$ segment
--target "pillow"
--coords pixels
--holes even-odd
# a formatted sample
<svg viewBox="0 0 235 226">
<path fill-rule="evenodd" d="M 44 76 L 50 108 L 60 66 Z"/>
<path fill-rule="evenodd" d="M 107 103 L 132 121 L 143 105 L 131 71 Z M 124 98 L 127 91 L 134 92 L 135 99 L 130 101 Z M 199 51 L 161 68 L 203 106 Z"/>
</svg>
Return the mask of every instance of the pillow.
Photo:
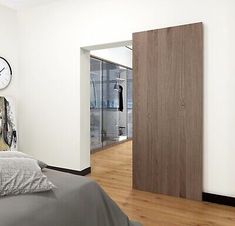
<svg viewBox="0 0 235 226">
<path fill-rule="evenodd" d="M 0 158 L 0 196 L 12 195 L 16 195 L 20 194 L 40 192 L 45 191 L 49 191 L 55 187 L 47 178 L 41 171 L 40 167 L 38 165 L 37 160 L 32 159 L 28 158 Z"/>
<path fill-rule="evenodd" d="M 34 159 L 34 158 L 22 152 L 14 151 L 3 151 L 5 152 L 0 152 L 0 158 L 10 158 L 14 157 L 17 158 L 27 158 Z M 40 167 L 42 169 L 47 167 L 47 164 L 42 161 L 38 160 L 37 160 Z"/>
</svg>

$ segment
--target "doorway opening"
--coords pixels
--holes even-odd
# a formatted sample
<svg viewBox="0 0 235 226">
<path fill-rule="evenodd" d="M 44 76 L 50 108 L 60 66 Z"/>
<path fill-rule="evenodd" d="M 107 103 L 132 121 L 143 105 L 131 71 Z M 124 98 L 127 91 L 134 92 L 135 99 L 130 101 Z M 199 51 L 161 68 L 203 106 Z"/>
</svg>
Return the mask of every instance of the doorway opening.
<svg viewBox="0 0 235 226">
<path fill-rule="evenodd" d="M 80 85 L 81 91 L 81 100 L 86 106 L 86 110 L 84 108 L 81 112 L 81 127 L 86 127 L 87 123 L 82 120 L 83 117 L 87 118 L 88 112 L 90 116 L 90 127 L 88 132 L 87 128 L 82 136 L 86 139 L 81 142 L 81 148 L 88 150 L 88 142 L 90 151 L 89 156 L 93 153 L 124 142 L 130 140 L 132 137 L 132 40 L 127 41 L 91 46 L 81 48 L 81 73 L 86 77 Z M 87 106 L 89 100 L 89 109 L 88 111 Z M 88 85 L 89 83 L 89 88 L 87 91 Z"/>
</svg>

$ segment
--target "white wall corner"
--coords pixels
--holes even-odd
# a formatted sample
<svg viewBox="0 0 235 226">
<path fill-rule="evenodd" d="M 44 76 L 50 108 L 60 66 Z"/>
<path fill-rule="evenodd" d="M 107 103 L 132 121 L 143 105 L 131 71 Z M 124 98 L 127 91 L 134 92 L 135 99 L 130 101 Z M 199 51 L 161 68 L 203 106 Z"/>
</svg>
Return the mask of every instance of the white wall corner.
<svg viewBox="0 0 235 226">
<path fill-rule="evenodd" d="M 88 167 L 90 167 L 90 75 L 90 53 L 88 50 L 81 48 L 80 51 L 80 170 L 82 170 Z"/>
</svg>

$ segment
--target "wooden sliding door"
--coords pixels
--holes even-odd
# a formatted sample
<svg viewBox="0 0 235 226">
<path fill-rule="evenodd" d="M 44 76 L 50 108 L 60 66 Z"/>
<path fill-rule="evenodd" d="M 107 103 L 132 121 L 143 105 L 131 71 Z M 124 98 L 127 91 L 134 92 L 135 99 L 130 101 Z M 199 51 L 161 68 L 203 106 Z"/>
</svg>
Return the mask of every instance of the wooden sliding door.
<svg viewBox="0 0 235 226">
<path fill-rule="evenodd" d="M 133 79 L 134 83 L 133 88 L 134 107 L 133 112 L 133 186 L 137 189 L 197 200 L 201 200 L 202 192 L 202 170 L 203 120 L 203 44 L 202 23 L 185 25 L 141 32 L 133 34 Z"/>
</svg>

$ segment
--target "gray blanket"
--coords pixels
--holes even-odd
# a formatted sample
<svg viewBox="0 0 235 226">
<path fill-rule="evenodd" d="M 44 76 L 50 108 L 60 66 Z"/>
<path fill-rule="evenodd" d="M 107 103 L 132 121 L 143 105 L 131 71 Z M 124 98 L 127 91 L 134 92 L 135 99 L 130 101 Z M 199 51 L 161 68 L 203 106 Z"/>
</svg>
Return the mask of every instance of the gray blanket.
<svg viewBox="0 0 235 226">
<path fill-rule="evenodd" d="M 120 209 L 108 196 L 100 187 L 97 183 L 87 178 L 51 170 L 46 169 L 44 172 L 48 177 L 57 187 L 54 191 L 39 193 L 6 197 L 0 198 L 0 226 L 140 226 L 140 224 L 129 221 L 128 217 L 123 213 Z"/>
</svg>

